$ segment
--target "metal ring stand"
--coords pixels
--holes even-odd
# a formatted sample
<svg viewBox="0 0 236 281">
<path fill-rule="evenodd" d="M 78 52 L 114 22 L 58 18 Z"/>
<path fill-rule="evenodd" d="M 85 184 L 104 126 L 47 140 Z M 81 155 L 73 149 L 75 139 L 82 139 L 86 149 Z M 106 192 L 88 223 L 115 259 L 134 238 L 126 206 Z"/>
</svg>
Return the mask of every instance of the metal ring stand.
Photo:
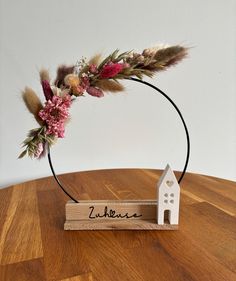
<svg viewBox="0 0 236 281">
<path fill-rule="evenodd" d="M 185 132 L 186 136 L 187 146 L 186 158 L 183 170 L 178 180 L 178 182 L 179 184 L 182 180 L 186 172 L 189 160 L 190 152 L 190 139 L 188 129 L 182 114 L 177 106 L 169 96 L 167 95 L 161 90 L 155 86 L 150 83 L 147 82 L 136 78 L 127 78 L 127 80 L 130 80 L 138 82 L 148 86 L 156 90 L 157 91 L 169 101 L 175 109 L 179 116 L 181 120 L 184 127 Z M 55 180 L 65 194 L 73 200 L 74 202 L 79 203 L 73 196 L 68 193 L 65 188 L 61 183 L 58 178 L 56 174 L 53 166 L 51 157 L 50 153 L 50 149 L 48 149 L 48 159 L 51 171 Z"/>
</svg>

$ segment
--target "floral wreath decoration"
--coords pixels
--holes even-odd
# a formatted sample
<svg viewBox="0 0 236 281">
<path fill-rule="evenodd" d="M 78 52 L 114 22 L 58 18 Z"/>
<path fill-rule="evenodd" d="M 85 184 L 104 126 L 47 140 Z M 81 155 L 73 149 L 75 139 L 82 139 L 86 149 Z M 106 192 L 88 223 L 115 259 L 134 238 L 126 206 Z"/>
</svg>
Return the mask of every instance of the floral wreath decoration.
<svg viewBox="0 0 236 281">
<path fill-rule="evenodd" d="M 65 126 L 70 117 L 69 110 L 76 97 L 84 96 L 86 93 L 92 96 L 100 98 L 104 96 L 104 92 L 120 92 L 124 90 L 124 86 L 118 81 L 124 79 L 131 79 L 135 77 L 141 80 L 144 76 L 153 77 L 157 72 L 165 70 L 171 66 L 175 65 L 187 56 L 188 48 L 179 45 L 171 46 L 160 46 L 144 49 L 142 53 L 138 53 L 131 51 L 120 53 L 118 49 L 103 59 L 101 54 L 97 54 L 87 61 L 84 57 L 73 66 L 60 65 L 57 70 L 57 76 L 53 84 L 47 70 L 43 69 L 39 73 L 43 92 L 46 100 L 44 106 L 32 88 L 26 87 L 22 93 L 23 100 L 27 108 L 41 127 L 30 130 L 27 137 L 23 143 L 24 151 L 18 156 L 21 158 L 28 154 L 32 158 L 41 158 L 45 156 L 51 146 L 55 143 L 58 138 L 64 138 Z"/>
</svg>

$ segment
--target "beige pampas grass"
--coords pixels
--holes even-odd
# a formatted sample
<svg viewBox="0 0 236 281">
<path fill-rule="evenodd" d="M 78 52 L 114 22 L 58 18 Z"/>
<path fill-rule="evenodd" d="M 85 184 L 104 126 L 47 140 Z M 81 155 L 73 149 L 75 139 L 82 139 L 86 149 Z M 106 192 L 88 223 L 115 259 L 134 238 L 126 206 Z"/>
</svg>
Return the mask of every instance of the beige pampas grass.
<svg viewBox="0 0 236 281">
<path fill-rule="evenodd" d="M 50 80 L 50 78 L 48 70 L 44 69 L 41 69 L 39 73 L 40 74 L 40 78 L 41 82 L 46 80 L 47 81 L 49 82 Z"/>
<path fill-rule="evenodd" d="M 30 88 L 26 87 L 24 91 L 22 91 L 22 97 L 26 106 L 30 112 L 31 113 L 33 114 L 36 120 L 40 125 L 42 124 L 42 120 L 40 119 L 38 115 L 39 111 L 43 108 L 43 106 L 39 98 L 34 91 Z"/>
<path fill-rule="evenodd" d="M 111 80 L 107 80 L 103 79 L 105 80 L 100 80 L 96 82 L 96 86 L 102 90 L 104 91 L 113 92 L 117 92 L 124 91 L 124 89 L 125 89 L 123 85 L 118 82 Z"/>
<path fill-rule="evenodd" d="M 102 55 L 99 53 L 97 54 L 96 54 L 89 60 L 89 64 L 93 64 L 98 65 L 101 63 L 102 59 Z"/>
</svg>

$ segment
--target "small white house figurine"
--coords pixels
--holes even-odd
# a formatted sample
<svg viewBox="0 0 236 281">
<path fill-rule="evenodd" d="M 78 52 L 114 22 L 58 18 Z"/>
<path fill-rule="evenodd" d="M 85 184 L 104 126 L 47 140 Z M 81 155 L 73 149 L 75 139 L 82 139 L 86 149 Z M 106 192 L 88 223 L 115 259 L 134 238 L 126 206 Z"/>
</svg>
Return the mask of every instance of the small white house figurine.
<svg viewBox="0 0 236 281">
<path fill-rule="evenodd" d="M 173 225 L 177 225 L 179 220 L 179 210 L 180 192 L 180 188 L 177 180 L 174 174 L 169 165 L 167 165 L 157 185 L 157 221 L 158 225 L 162 225 L 166 222 L 164 222 L 165 218 L 166 213 L 170 224 Z"/>
</svg>

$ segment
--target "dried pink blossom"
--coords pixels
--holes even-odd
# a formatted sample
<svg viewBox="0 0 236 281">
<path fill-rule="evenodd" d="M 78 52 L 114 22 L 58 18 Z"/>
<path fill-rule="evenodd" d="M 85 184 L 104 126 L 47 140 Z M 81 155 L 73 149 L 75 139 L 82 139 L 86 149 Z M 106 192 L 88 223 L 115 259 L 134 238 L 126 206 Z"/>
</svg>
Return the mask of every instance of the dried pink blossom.
<svg viewBox="0 0 236 281">
<path fill-rule="evenodd" d="M 86 89 L 87 91 L 87 89 L 90 85 L 89 77 L 85 75 L 84 77 L 83 75 L 80 79 L 80 86 L 82 89 L 82 91 L 83 93 Z"/>
<path fill-rule="evenodd" d="M 46 101 L 45 106 L 39 113 L 40 118 L 46 122 L 47 128 L 46 134 L 48 134 L 53 135 L 57 137 L 62 138 L 64 137 L 65 125 L 65 121 L 69 118 L 69 114 L 68 110 L 71 105 L 71 96 L 67 94 L 66 95 L 62 97 L 58 96 L 53 96 L 51 100 Z"/>
<path fill-rule="evenodd" d="M 68 108 L 70 108 L 71 104 L 72 104 L 72 100 L 70 95 L 66 93 L 67 94 L 64 94 L 63 98 L 62 96 L 62 101 L 64 105 Z"/>
<path fill-rule="evenodd" d="M 50 83 L 46 80 L 42 80 L 44 81 L 41 81 L 42 86 L 45 98 L 47 99 L 45 100 L 49 100 L 52 99 L 53 95 L 53 92 L 51 88 Z"/>
<path fill-rule="evenodd" d="M 103 97 L 104 95 L 101 89 L 90 86 L 87 90 L 86 90 L 89 95 L 99 97 Z"/>
<path fill-rule="evenodd" d="M 124 64 L 122 63 L 111 63 L 113 62 L 106 64 L 101 71 L 100 76 L 99 74 L 100 78 L 105 79 L 112 78 L 122 71 L 124 66 Z"/>
<path fill-rule="evenodd" d="M 91 64 L 90 66 L 89 64 L 89 72 L 93 74 L 97 74 L 98 72 L 97 66 L 95 64 Z"/>
<path fill-rule="evenodd" d="M 34 153 L 34 157 L 36 158 L 40 158 L 40 157 L 42 154 L 44 150 L 44 146 L 42 142 L 41 142 L 37 144 L 37 147 L 35 152 Z"/>
<path fill-rule="evenodd" d="M 130 64 L 126 62 L 124 63 L 123 64 L 123 69 L 131 67 L 130 66 Z"/>
</svg>

